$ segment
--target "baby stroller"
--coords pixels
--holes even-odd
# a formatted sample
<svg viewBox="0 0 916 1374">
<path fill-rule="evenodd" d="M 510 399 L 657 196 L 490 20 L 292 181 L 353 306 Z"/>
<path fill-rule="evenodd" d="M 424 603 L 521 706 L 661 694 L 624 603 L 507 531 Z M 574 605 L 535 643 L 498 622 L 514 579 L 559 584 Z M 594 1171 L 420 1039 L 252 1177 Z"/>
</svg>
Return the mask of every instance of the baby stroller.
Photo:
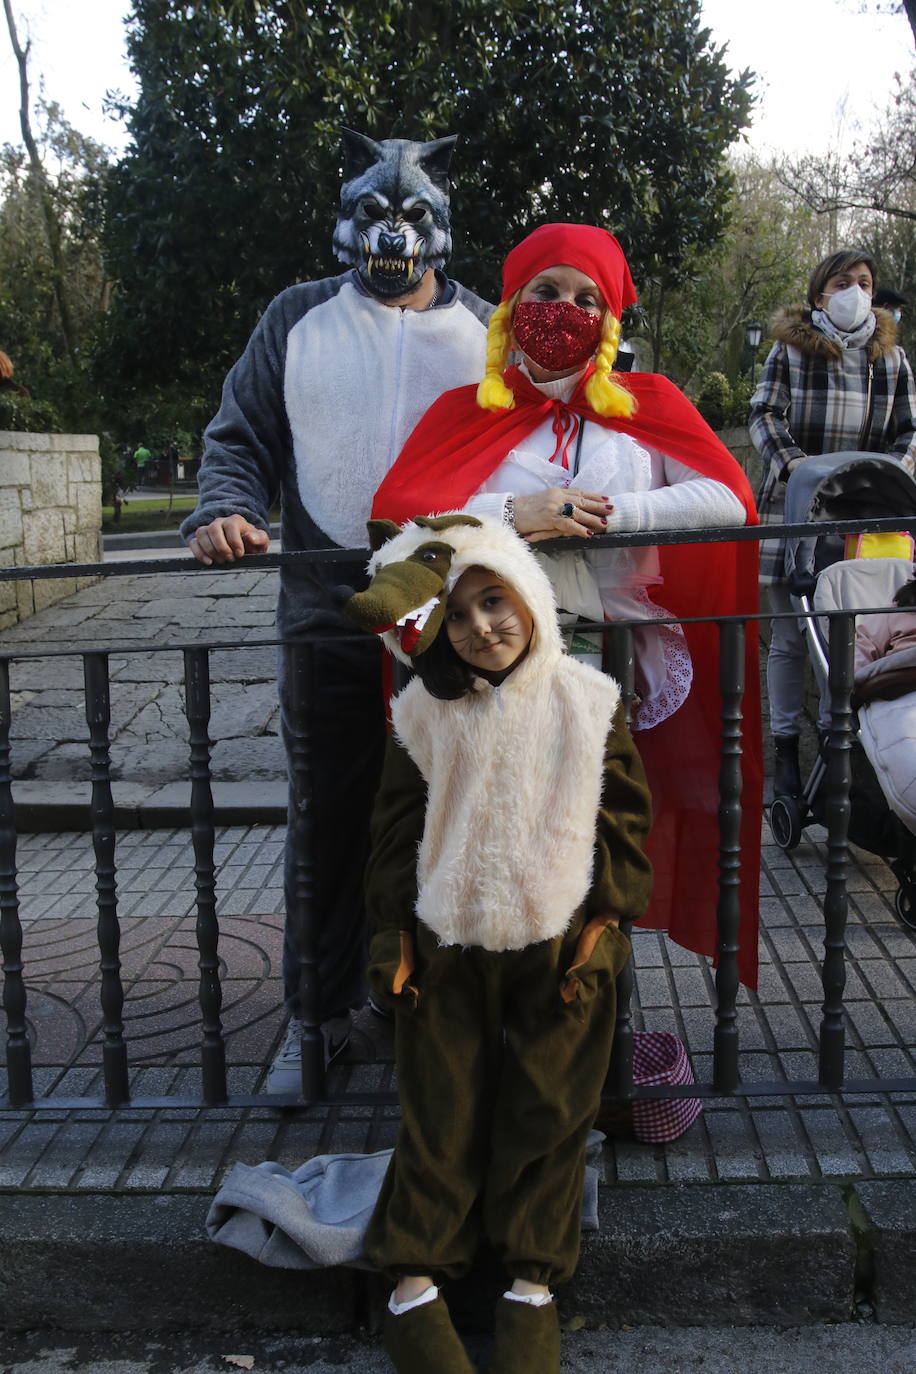
<svg viewBox="0 0 916 1374">
<path fill-rule="evenodd" d="M 841 534 L 812 535 L 787 541 L 785 568 L 794 604 L 803 613 L 888 607 L 897 589 L 913 575 L 912 557 L 869 556 L 869 544 L 879 556 L 894 545 L 897 535 L 851 536 L 858 545 L 856 557 Z M 916 521 L 916 483 L 895 458 L 873 453 L 844 452 L 810 458 L 793 472 L 786 487 L 785 523 L 824 522 L 854 519 L 901 517 Z M 868 715 L 874 708 L 863 707 L 854 721 L 856 733 L 851 752 L 850 841 L 888 861 L 900 886 L 895 901 L 897 914 L 906 925 L 916 930 L 916 809 L 909 810 L 887 767 L 887 754 Z M 787 853 L 797 846 L 807 823 L 826 823 L 827 746 L 824 740 L 800 797 L 777 794 L 770 805 L 769 821 L 775 842 Z M 825 616 L 802 622 L 817 686 L 824 689 L 829 669 L 829 619 Z"/>
</svg>

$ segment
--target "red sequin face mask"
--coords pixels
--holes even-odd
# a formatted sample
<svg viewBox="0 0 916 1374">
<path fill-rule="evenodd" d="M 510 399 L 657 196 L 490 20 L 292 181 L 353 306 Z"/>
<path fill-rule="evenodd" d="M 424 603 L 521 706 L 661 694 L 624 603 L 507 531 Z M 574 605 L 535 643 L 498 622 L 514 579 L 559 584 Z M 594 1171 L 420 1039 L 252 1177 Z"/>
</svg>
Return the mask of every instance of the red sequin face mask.
<svg viewBox="0 0 916 1374">
<path fill-rule="evenodd" d="M 534 363 L 548 371 L 561 372 L 587 362 L 595 351 L 601 336 L 602 318 L 570 302 L 560 301 L 529 301 L 519 303 L 514 313 L 513 330 L 518 346 Z"/>
</svg>

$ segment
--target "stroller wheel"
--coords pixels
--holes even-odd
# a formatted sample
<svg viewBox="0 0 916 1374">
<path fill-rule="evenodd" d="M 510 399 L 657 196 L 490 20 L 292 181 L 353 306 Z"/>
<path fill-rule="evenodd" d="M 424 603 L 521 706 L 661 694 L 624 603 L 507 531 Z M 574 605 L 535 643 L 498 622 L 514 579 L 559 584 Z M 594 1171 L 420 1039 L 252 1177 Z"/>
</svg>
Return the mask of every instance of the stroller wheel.
<svg viewBox="0 0 916 1374">
<path fill-rule="evenodd" d="M 909 883 L 903 883 L 895 894 L 895 907 L 896 913 L 901 922 L 910 930 L 916 931 L 916 886 Z"/>
<path fill-rule="evenodd" d="M 797 847 L 801 839 L 803 827 L 801 805 L 797 798 L 787 795 L 776 795 L 771 804 L 769 814 L 769 822 L 775 843 L 784 851 L 789 852 Z"/>
</svg>

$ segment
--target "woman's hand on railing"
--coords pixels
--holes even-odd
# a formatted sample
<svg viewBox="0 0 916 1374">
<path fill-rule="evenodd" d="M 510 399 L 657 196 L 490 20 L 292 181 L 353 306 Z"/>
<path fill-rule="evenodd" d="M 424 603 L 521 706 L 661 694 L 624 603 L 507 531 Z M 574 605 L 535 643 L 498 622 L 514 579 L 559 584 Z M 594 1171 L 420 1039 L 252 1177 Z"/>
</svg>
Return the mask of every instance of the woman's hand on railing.
<svg viewBox="0 0 916 1374">
<path fill-rule="evenodd" d="M 538 542 L 563 536 L 587 537 L 592 533 L 604 533 L 607 525 L 606 515 L 614 508 L 608 497 L 571 488 L 556 487 L 522 496 L 516 496 L 514 503 L 515 529 L 530 542 Z M 562 513 L 570 505 L 574 508 L 568 517 Z"/>
<path fill-rule="evenodd" d="M 220 517 L 197 529 L 187 544 L 197 561 L 206 565 L 231 563 L 249 553 L 267 553 L 270 541 L 268 533 L 253 525 L 241 515 Z"/>
</svg>

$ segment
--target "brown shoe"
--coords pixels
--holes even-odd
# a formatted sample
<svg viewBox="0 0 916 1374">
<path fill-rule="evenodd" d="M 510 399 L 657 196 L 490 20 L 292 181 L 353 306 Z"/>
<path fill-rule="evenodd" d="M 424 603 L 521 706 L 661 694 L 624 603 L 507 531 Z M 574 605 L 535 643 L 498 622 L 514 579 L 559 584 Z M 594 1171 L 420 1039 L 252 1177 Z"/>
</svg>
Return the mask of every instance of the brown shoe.
<svg viewBox="0 0 916 1374">
<path fill-rule="evenodd" d="M 445 1301 L 440 1296 L 397 1317 L 386 1307 L 383 1328 L 383 1345 L 398 1374 L 477 1374 L 453 1325 Z"/>
<path fill-rule="evenodd" d="M 488 1374 L 560 1374 L 560 1330 L 557 1310 L 555 1301 L 539 1306 L 518 1302 L 502 1297 L 497 1304 L 494 1342 Z"/>
</svg>

